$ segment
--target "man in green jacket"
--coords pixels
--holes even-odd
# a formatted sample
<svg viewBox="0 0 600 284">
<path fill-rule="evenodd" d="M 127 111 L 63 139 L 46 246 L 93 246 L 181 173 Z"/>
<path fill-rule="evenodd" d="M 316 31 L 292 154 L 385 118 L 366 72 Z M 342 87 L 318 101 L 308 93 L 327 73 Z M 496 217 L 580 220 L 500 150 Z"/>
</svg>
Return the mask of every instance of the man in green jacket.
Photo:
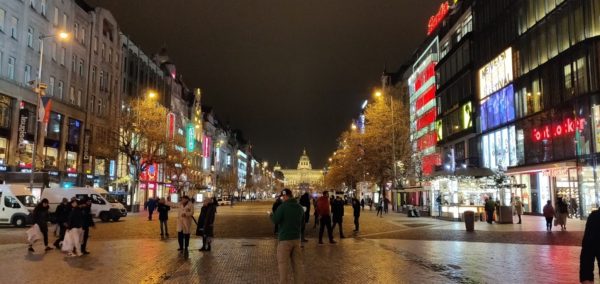
<svg viewBox="0 0 600 284">
<path fill-rule="evenodd" d="M 271 218 L 273 222 L 279 226 L 278 237 L 279 242 L 277 249 L 277 256 L 280 279 L 279 283 L 288 283 L 288 272 L 291 261 L 293 273 L 294 283 L 304 283 L 304 271 L 301 247 L 301 228 L 304 217 L 304 210 L 293 197 L 291 190 L 286 188 L 281 193 L 281 197 L 283 202 L 273 214 Z"/>
</svg>

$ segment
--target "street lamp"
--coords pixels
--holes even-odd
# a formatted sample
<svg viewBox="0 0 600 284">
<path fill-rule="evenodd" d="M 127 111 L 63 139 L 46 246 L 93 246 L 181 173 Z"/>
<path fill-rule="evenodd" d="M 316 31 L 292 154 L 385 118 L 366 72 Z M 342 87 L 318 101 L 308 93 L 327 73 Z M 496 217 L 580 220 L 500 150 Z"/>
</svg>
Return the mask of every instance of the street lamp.
<svg viewBox="0 0 600 284">
<path fill-rule="evenodd" d="M 40 52 L 39 65 L 36 83 L 36 94 L 37 96 L 35 104 L 36 106 L 36 112 L 40 106 L 41 97 L 43 96 L 43 90 L 41 81 L 42 79 L 42 73 L 44 49 L 44 41 L 45 39 L 57 37 L 59 40 L 66 41 L 71 36 L 66 32 L 62 31 L 56 34 L 44 35 L 39 35 L 40 45 Z M 37 148 L 36 150 L 37 138 L 39 129 L 39 125 L 41 118 L 37 117 L 34 129 L 34 136 L 32 148 L 32 158 L 30 176 L 30 190 L 34 191 L 33 190 L 33 184 L 36 160 Z M 39 116 L 39 112 L 37 112 L 37 116 Z"/>
<path fill-rule="evenodd" d="M 353 130 L 353 131 L 357 129 L 357 127 L 355 123 L 352 123 L 351 126 L 351 130 Z"/>
</svg>

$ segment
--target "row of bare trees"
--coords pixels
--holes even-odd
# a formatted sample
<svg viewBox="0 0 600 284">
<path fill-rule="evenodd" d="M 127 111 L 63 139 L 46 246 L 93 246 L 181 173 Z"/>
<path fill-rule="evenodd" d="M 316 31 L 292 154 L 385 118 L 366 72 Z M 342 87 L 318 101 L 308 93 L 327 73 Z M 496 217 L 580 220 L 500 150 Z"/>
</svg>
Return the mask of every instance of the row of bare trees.
<svg viewBox="0 0 600 284">
<path fill-rule="evenodd" d="M 397 180 L 401 179 L 406 173 L 404 167 L 410 164 L 411 154 L 409 123 L 409 109 L 402 101 L 398 99 L 400 91 L 394 88 L 389 88 L 386 93 L 374 98 L 368 105 L 364 112 L 365 118 L 364 130 L 359 126 L 343 132 L 338 139 L 338 147 L 331 158 L 325 179 L 326 186 L 330 188 L 339 188 L 343 184 L 352 188 L 356 188 L 356 183 L 362 180 L 377 184 L 383 191 L 387 183 L 394 181 L 394 185 L 398 186 Z"/>
</svg>

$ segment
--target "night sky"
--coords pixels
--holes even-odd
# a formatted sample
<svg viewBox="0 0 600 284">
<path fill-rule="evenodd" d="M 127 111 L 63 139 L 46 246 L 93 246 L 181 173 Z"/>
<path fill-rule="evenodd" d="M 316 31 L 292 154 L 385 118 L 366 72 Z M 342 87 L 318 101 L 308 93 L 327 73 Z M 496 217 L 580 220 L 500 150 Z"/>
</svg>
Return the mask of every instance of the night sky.
<svg viewBox="0 0 600 284">
<path fill-rule="evenodd" d="M 121 26 L 121 30 L 148 54 L 156 53 L 161 47 L 166 46 L 169 54 L 189 87 L 200 87 L 203 91 L 203 104 L 213 107 L 218 117 L 235 128 L 239 128 L 253 145 L 255 155 L 271 162 L 279 161 L 284 167 L 295 167 L 303 148 L 307 150 L 314 168 L 323 167 L 327 158 L 335 149 L 338 135 L 350 126 L 351 119 L 358 115 L 361 104 L 380 83 L 380 76 L 385 65 L 392 71 L 406 61 L 426 35 L 426 22 L 437 10 L 441 0 L 222 0 L 218 1 L 204 0 L 89 0 L 90 4 L 101 6 L 111 10 Z"/>
</svg>

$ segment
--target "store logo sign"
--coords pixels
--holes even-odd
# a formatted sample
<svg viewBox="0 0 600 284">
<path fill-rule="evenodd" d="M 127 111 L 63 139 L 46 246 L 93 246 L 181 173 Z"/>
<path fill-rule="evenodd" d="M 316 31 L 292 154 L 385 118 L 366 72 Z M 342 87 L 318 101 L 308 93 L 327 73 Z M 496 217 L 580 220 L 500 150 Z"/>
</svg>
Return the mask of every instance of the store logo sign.
<svg viewBox="0 0 600 284">
<path fill-rule="evenodd" d="M 512 48 L 508 48 L 494 59 L 479 70 L 480 99 L 483 99 L 507 85 L 509 83 L 513 81 Z"/>
<path fill-rule="evenodd" d="M 562 123 L 553 125 L 546 125 L 540 128 L 533 128 L 532 135 L 533 141 L 537 142 L 574 133 L 577 131 L 583 131 L 586 122 L 584 118 L 574 118 L 576 119 L 569 118 L 565 118 Z"/>
<path fill-rule="evenodd" d="M 435 15 L 431 16 L 428 22 L 427 29 L 427 35 L 430 35 L 439 25 L 445 18 L 448 14 L 450 7 L 449 2 L 445 2 L 440 5 L 440 7 L 438 11 Z"/>
<path fill-rule="evenodd" d="M 26 146 L 27 142 L 25 139 L 29 117 L 29 111 L 26 109 L 21 109 L 19 113 L 19 117 L 18 136 L 18 148 L 20 153 L 24 153 Z"/>
</svg>

